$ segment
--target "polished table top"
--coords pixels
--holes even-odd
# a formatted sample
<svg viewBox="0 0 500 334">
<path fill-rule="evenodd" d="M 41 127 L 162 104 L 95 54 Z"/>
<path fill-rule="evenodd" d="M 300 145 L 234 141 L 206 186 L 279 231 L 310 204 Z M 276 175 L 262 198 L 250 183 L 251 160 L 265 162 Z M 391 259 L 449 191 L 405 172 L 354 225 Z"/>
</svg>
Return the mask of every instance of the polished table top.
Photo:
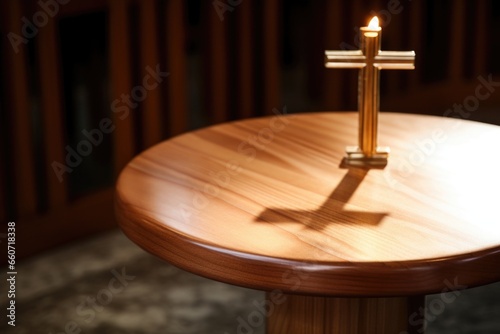
<svg viewBox="0 0 500 334">
<path fill-rule="evenodd" d="M 150 148 L 132 160 L 119 177 L 116 189 L 116 211 L 120 225 L 128 237 L 146 250 L 171 263 L 191 272 L 221 281 L 262 290 L 280 289 L 287 292 L 336 296 L 397 296 L 440 292 L 451 284 L 470 287 L 500 280 L 500 127 L 473 122 L 439 117 L 381 112 L 379 119 L 379 144 L 392 147 L 388 165 L 383 168 L 346 167 L 342 163 L 346 145 L 355 144 L 357 139 L 357 113 L 338 113 L 322 112 L 284 116 L 273 116 L 222 124 L 180 135 Z"/>
</svg>

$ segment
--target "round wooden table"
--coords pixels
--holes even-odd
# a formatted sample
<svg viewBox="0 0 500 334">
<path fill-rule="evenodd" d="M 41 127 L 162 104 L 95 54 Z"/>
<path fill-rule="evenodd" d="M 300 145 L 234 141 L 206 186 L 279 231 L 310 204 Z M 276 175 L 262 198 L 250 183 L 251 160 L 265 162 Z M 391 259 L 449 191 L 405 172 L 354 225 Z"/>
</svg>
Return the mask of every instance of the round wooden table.
<svg viewBox="0 0 500 334">
<path fill-rule="evenodd" d="M 357 144 L 357 113 L 336 113 L 322 112 L 287 116 L 279 115 L 222 124 L 180 135 L 150 148 L 131 161 L 119 177 L 116 188 L 116 211 L 120 226 L 129 238 L 149 252 L 185 270 L 223 282 L 267 291 L 267 299 L 239 323 L 238 332 L 247 333 L 267 318 L 267 333 L 397 333 L 423 333 L 425 313 L 438 314 L 458 297 L 460 290 L 500 280 L 500 127 L 468 121 L 436 117 L 381 112 L 379 119 L 379 144 L 392 147 L 388 165 L 378 168 L 349 167 L 342 163 L 346 145 Z M 431 293 L 441 293 L 440 297 L 424 311 L 424 296 Z"/>
</svg>

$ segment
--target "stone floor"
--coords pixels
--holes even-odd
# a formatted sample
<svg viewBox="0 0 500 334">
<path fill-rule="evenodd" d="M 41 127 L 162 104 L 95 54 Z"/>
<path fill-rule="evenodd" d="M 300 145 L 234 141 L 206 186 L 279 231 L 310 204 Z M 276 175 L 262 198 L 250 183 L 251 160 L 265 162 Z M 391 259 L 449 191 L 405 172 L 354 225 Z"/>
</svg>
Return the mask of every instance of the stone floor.
<svg viewBox="0 0 500 334">
<path fill-rule="evenodd" d="M 246 329 L 238 328 L 256 308 L 254 304 L 263 300 L 263 292 L 233 286 L 198 277 L 169 265 L 144 252 L 132 243 L 119 231 L 113 231 L 23 262 L 18 265 L 17 288 L 16 300 L 17 304 L 16 327 L 7 326 L 4 320 L 0 325 L 0 333 L 38 334 L 114 333 L 215 334 L 264 334 L 264 325 L 255 327 L 246 324 Z M 461 333 L 500 333 L 500 283 L 462 291 L 454 302 L 447 304 L 439 301 L 439 295 L 427 297 L 427 303 L 432 306 L 426 324 L 428 334 Z M 0 309 L 5 310 L 5 298 L 1 298 Z"/>
</svg>

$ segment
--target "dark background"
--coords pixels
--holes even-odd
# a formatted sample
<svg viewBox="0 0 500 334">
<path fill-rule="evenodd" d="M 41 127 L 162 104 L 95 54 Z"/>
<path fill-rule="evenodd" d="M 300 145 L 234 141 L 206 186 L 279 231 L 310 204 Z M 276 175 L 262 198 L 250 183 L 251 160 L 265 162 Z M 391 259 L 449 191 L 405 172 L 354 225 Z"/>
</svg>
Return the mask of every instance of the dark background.
<svg viewBox="0 0 500 334">
<path fill-rule="evenodd" d="M 324 69 L 324 50 L 357 48 L 356 33 L 375 13 L 381 17 L 383 50 L 416 50 L 416 70 L 381 72 L 381 110 L 454 117 L 500 125 L 500 95 L 497 87 L 465 115 L 452 112 L 457 106 L 474 99 L 481 78 L 500 82 L 500 2 L 491 0 L 345 0 L 57 0 L 0 0 L 0 224 L 1 254 L 6 254 L 6 222 L 16 221 L 17 288 L 18 324 L 16 328 L 0 324 L 0 331 L 20 333 L 60 332 L 68 322 L 75 319 L 75 309 L 84 296 L 95 296 L 109 283 L 111 269 L 125 268 L 138 279 L 90 324 L 76 317 L 84 332 L 103 333 L 146 332 L 217 333 L 236 326 L 237 315 L 247 316 L 253 309 L 252 301 L 265 298 L 261 292 L 229 286 L 180 271 L 142 251 L 118 232 L 113 210 L 114 183 L 123 167 L 137 154 L 160 141 L 202 126 L 243 118 L 265 116 L 286 105 L 288 112 L 357 110 L 357 70 Z M 467 290 L 439 316 L 429 322 L 427 333 L 498 333 L 498 284 Z M 101 120 L 110 118 L 115 130 L 103 135 L 99 144 L 59 180 L 53 168 L 54 161 L 65 165 L 68 152 L 87 139 L 82 132 L 98 130 Z M 125 114 L 113 112 L 113 102 L 141 87 L 148 67 L 170 73 L 145 99 Z M 472 152 L 464 152 L 464 158 L 475 158 Z M 13 46 L 13 37 L 24 41 Z M 428 296 L 428 304 L 440 295 Z M 0 264 L 5 264 L 7 258 L 1 255 Z"/>
</svg>

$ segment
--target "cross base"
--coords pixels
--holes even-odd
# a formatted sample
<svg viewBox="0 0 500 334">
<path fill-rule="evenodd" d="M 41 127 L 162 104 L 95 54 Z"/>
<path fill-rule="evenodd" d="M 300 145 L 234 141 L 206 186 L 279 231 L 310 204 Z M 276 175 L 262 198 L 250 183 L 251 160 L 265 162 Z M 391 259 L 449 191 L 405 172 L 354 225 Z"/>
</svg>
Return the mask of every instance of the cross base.
<svg viewBox="0 0 500 334">
<path fill-rule="evenodd" d="M 347 156 L 345 162 L 350 165 L 357 166 L 386 165 L 390 151 L 390 147 L 377 147 L 375 153 L 369 156 L 364 153 L 358 146 L 347 146 L 346 149 Z"/>
</svg>

